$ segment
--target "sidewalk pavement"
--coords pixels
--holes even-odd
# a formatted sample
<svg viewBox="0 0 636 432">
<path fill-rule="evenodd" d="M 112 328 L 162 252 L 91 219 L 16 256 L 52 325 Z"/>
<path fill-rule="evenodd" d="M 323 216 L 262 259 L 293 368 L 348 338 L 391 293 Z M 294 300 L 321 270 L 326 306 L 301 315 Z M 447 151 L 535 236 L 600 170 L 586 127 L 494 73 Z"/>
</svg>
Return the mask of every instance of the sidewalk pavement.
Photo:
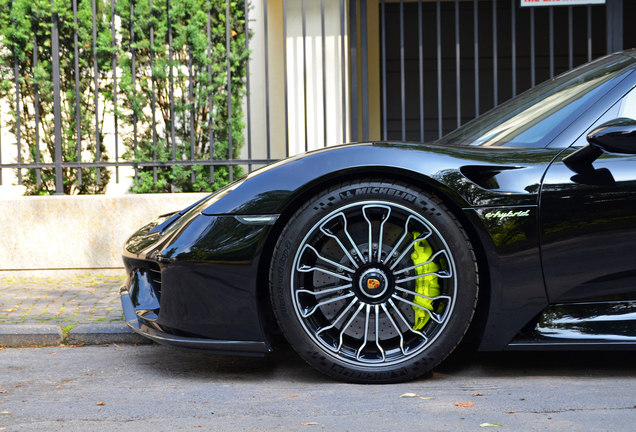
<svg viewBox="0 0 636 432">
<path fill-rule="evenodd" d="M 70 345 L 124 343 L 151 343 L 148 339 L 141 337 L 128 328 L 124 320 L 119 295 L 119 288 L 123 281 L 123 276 L 106 276 L 98 274 L 93 276 L 83 276 L 56 278 L 34 278 L 0 277 L 0 346 L 30 346 L 66 344 Z"/>
</svg>

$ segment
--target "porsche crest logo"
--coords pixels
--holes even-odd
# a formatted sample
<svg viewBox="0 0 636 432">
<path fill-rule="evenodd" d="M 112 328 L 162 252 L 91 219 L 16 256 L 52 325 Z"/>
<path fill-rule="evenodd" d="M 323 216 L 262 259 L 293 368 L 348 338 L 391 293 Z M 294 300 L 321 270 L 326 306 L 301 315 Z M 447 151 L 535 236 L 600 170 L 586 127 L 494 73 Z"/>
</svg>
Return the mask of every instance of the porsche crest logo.
<svg viewBox="0 0 636 432">
<path fill-rule="evenodd" d="M 380 281 L 379 281 L 376 279 L 371 278 L 367 280 L 367 288 L 371 290 L 376 289 L 380 286 Z"/>
</svg>

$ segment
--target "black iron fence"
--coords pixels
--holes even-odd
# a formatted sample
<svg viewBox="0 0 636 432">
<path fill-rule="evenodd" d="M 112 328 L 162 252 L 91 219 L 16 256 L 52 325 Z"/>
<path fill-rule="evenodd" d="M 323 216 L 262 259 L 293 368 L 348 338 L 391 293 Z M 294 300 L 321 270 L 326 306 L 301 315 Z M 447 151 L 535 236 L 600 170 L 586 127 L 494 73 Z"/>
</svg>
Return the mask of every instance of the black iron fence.
<svg viewBox="0 0 636 432">
<path fill-rule="evenodd" d="M 386 140 L 430 141 L 438 139 L 470 120 L 533 86 L 595 58 L 636 45 L 636 34 L 629 29 L 629 16 L 636 12 L 636 1 L 606 0 L 607 4 L 541 7 L 520 7 L 520 0 L 504 0 L 396 1 L 380 0 L 381 100 L 381 137 Z M 368 134 L 369 127 L 365 125 L 362 135 Z M 627 29 L 623 37 L 623 21 Z"/>
<path fill-rule="evenodd" d="M 636 34 L 622 30 L 636 3 L 613 0 L 597 6 L 519 8 L 519 0 L 255 0 L 251 1 L 197 0 L 69 0 L 69 5 L 25 0 L 0 0 L 0 97 L 6 106 L 0 125 L 16 142 L 15 162 L 0 153 L 0 185 L 3 169 L 15 171 L 18 184 L 28 184 L 36 193 L 99 193 L 112 172 L 119 183 L 121 167 L 131 167 L 138 191 L 211 190 L 243 173 L 294 153 L 352 140 L 432 141 L 518 93 L 590 59 L 636 44 Z M 112 143 L 112 153 L 106 153 L 105 141 Z"/>
<path fill-rule="evenodd" d="M 2 100 L 8 106 L 2 125 L 16 141 L 15 161 L 6 162 L 0 152 L 0 185 L 2 180 L 2 169 L 14 169 L 18 184 L 27 184 L 37 193 L 99 192 L 110 179 L 110 169 L 119 183 L 120 167 L 133 167 L 137 186 L 155 185 L 155 191 L 177 184 L 178 177 L 195 190 L 219 187 L 243 171 L 236 167 L 270 163 L 271 159 L 251 159 L 249 52 L 249 3 L 242 1 L 190 0 L 121 0 L 108 3 L 98 0 L 71 0 L 67 6 L 52 1 L 49 8 L 37 2 L 14 0 L 1 5 L 0 18 L 8 27 L 2 33 Z M 248 159 L 237 160 L 245 132 Z M 114 155 L 106 155 L 104 141 L 106 136 L 113 141 Z M 247 122 L 241 105 L 245 97 L 247 101 Z M 125 152 L 121 155 L 120 140 L 125 141 Z M 92 182 L 92 190 L 85 186 Z"/>
</svg>

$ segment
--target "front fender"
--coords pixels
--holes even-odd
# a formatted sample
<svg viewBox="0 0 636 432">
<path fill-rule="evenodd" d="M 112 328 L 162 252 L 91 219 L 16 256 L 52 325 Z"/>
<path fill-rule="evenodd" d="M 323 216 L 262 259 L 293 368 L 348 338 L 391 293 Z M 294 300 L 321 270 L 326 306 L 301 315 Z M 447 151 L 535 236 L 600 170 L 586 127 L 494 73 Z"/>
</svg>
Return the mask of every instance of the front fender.
<svg viewBox="0 0 636 432">
<path fill-rule="evenodd" d="M 327 178 L 346 174 L 358 173 L 362 176 L 379 176 L 393 173 L 413 178 L 445 193 L 461 208 L 501 205 L 536 205 L 536 192 L 546 166 L 558 152 L 544 149 L 489 148 L 462 146 L 443 146 L 401 143 L 360 143 L 333 147 L 299 155 L 268 166 L 249 175 L 229 193 L 225 194 L 222 199 L 213 200 L 202 212 L 207 215 L 238 214 L 281 214 L 290 202 Z M 486 181 L 480 181 L 484 176 L 488 177 Z"/>
</svg>

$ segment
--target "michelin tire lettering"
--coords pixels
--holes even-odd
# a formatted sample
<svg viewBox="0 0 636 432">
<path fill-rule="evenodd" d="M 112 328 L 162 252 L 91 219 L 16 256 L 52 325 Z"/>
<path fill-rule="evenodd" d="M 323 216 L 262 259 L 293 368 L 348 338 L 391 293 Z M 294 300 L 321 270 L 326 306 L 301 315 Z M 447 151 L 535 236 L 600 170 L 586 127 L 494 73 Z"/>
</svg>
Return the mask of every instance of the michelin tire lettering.
<svg viewBox="0 0 636 432">
<path fill-rule="evenodd" d="M 356 196 L 368 194 L 378 194 L 383 195 L 394 196 L 398 198 L 401 198 L 409 203 L 414 203 L 416 199 L 416 196 L 406 192 L 391 188 L 383 187 L 364 187 L 360 188 L 352 189 L 340 193 L 340 198 L 345 199 L 352 198 Z"/>
</svg>

